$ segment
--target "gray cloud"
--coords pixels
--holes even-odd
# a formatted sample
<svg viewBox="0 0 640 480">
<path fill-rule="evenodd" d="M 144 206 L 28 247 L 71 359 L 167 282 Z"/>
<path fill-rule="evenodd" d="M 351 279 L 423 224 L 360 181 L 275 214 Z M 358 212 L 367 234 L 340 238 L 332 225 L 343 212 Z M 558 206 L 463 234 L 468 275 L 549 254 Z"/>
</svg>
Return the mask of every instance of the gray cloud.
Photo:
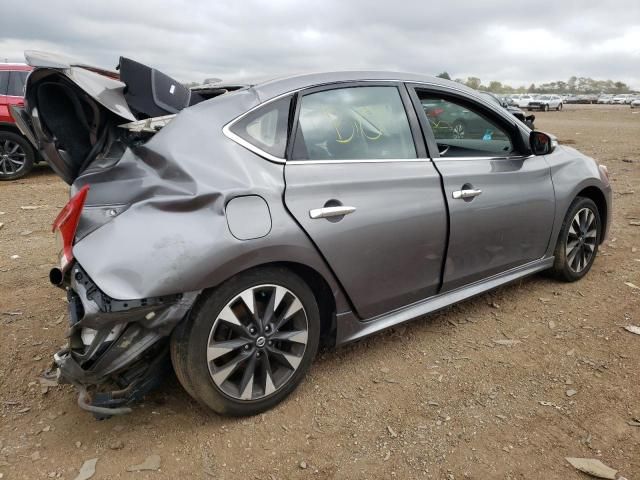
<svg viewBox="0 0 640 480">
<path fill-rule="evenodd" d="M 625 81 L 640 90 L 640 3 L 636 0 L 620 0 L 611 4 L 592 1 L 556 1 L 516 2 L 509 0 L 484 2 L 456 0 L 448 2 L 332 0 L 313 2 L 285 0 L 231 2 L 123 0 L 110 0 L 106 2 L 28 0 L 11 7 L 11 22 L 4 23 L 0 40 L 0 57 L 19 62 L 25 49 L 40 49 L 62 53 L 100 66 L 113 68 L 121 54 L 156 67 L 184 81 L 201 80 L 207 77 L 233 78 L 336 69 L 378 69 L 411 71 L 433 74 L 446 70 L 454 77 L 478 76 L 485 82 L 497 80 L 517 85 L 564 79 L 572 75 Z"/>
</svg>

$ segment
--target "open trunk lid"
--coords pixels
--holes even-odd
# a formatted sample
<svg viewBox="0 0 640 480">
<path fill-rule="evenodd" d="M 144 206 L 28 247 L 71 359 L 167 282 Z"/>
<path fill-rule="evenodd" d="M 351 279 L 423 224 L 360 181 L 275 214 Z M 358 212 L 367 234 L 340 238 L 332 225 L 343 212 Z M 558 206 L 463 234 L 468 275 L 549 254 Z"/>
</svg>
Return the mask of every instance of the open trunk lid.
<svg viewBox="0 0 640 480">
<path fill-rule="evenodd" d="M 93 162 L 101 156 L 113 156 L 113 152 L 124 152 L 122 146 L 132 139 L 126 137 L 130 132 L 119 125 L 177 113 L 181 110 L 205 99 L 199 94 L 194 92 L 161 72 L 121 56 L 119 65 L 120 73 L 90 66 L 61 56 L 42 52 L 26 51 L 25 56 L 28 64 L 34 67 L 27 80 L 24 107 L 11 108 L 18 127 L 34 145 L 53 169 L 69 185 Z M 148 138 L 149 131 L 144 131 Z"/>
</svg>

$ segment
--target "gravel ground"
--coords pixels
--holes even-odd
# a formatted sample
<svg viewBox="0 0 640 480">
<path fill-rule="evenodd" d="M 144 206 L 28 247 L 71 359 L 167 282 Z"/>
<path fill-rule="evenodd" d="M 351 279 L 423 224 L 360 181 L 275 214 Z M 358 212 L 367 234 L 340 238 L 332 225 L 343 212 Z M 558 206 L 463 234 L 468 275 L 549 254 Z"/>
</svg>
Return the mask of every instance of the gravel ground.
<svg viewBox="0 0 640 480">
<path fill-rule="evenodd" d="M 51 354 L 63 344 L 66 319 L 64 293 L 48 284 L 48 270 L 56 261 L 56 248 L 49 224 L 67 200 L 67 187 L 44 166 L 24 180 L 0 184 L 0 341 L 0 479 L 75 478 L 85 460 L 97 458 L 94 479 L 190 478 L 223 479 L 345 478 L 522 479 L 579 479 L 587 477 L 571 468 L 564 457 L 596 457 L 631 480 L 640 477 L 640 428 L 627 423 L 640 417 L 640 337 L 622 329 L 626 324 L 640 325 L 640 291 L 624 283 L 640 284 L 640 220 L 640 113 L 621 106 L 566 106 L 563 112 L 537 113 L 537 126 L 609 166 L 614 190 L 614 219 L 612 231 L 588 276 L 579 283 L 563 284 L 538 275 L 346 347 L 321 352 L 302 387 L 277 408 L 257 417 L 242 419 L 221 418 L 200 408 L 172 377 L 129 416 L 98 422 L 76 406 L 76 395 L 70 386 L 42 387 L 37 378 L 50 362 Z M 159 454 L 160 469 L 129 473 L 127 469 Z M 510 347 L 494 343 L 501 338 L 520 341 Z"/>
</svg>

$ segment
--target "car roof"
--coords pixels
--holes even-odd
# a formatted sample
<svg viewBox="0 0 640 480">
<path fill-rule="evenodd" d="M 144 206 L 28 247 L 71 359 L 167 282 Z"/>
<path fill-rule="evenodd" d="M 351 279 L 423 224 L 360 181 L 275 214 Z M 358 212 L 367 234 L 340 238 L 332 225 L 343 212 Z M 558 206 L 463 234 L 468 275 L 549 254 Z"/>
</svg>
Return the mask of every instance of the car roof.
<svg viewBox="0 0 640 480">
<path fill-rule="evenodd" d="M 28 65 L 19 63 L 0 63 L 0 71 L 31 71 L 32 67 Z"/>
<path fill-rule="evenodd" d="M 425 83 L 459 90 L 478 97 L 478 92 L 460 83 L 431 76 L 413 73 L 377 71 L 333 71 L 335 72 L 313 73 L 287 76 L 253 84 L 249 81 L 248 85 L 254 88 L 262 101 L 284 94 L 302 89 L 331 83 L 369 81 L 392 81 Z"/>
</svg>

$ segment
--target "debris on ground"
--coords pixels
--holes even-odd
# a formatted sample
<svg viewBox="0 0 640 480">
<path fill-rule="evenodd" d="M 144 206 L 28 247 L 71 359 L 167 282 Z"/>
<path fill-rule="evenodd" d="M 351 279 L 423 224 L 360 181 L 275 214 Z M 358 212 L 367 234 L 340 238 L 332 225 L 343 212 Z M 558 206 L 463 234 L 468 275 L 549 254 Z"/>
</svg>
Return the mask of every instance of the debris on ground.
<svg viewBox="0 0 640 480">
<path fill-rule="evenodd" d="M 566 459 L 572 466 L 578 470 L 598 478 L 613 480 L 616 480 L 616 475 L 618 471 L 607 466 L 597 459 L 587 458 L 577 458 L 567 457 Z"/>
<path fill-rule="evenodd" d="M 160 456 L 156 454 L 152 454 L 145 459 L 141 464 L 135 465 L 130 466 L 126 468 L 126 471 L 131 472 L 141 471 L 158 470 L 161 464 L 161 460 Z"/>
<path fill-rule="evenodd" d="M 640 326 L 630 325 L 626 326 L 625 325 L 624 329 L 630 332 L 635 334 L 640 335 Z"/>
<path fill-rule="evenodd" d="M 633 289 L 640 289 L 638 286 L 631 282 L 624 282 L 627 286 Z"/>
<path fill-rule="evenodd" d="M 577 394 L 577 391 L 573 389 L 569 389 L 566 392 L 566 394 L 568 397 L 572 397 Z"/>
<path fill-rule="evenodd" d="M 493 340 L 493 342 L 499 345 L 506 346 L 510 347 L 517 344 L 520 344 L 521 342 L 520 340 L 510 339 L 496 339 L 498 340 Z"/>
<path fill-rule="evenodd" d="M 20 209 L 25 210 L 34 210 L 42 208 L 45 208 L 49 205 L 29 205 L 25 206 L 20 206 Z"/>
<path fill-rule="evenodd" d="M 74 480 L 87 480 L 93 477 L 94 473 L 95 474 L 98 458 L 94 458 L 86 461 L 82 465 L 78 474 Z"/>
<path fill-rule="evenodd" d="M 119 450 L 124 448 L 124 442 L 121 440 L 117 439 L 112 441 L 108 444 L 108 448 L 112 450 Z"/>
</svg>

